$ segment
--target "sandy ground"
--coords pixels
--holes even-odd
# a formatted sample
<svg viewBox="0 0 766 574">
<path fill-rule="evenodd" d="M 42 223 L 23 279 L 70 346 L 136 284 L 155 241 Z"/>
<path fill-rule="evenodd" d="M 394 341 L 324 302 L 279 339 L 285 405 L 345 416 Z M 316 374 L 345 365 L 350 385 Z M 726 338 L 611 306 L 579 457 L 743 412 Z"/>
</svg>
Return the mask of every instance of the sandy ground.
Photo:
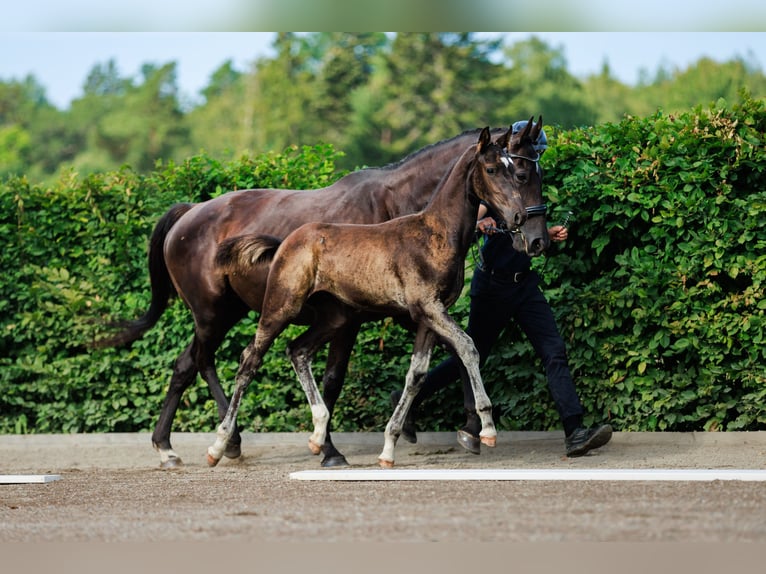
<svg viewBox="0 0 766 574">
<path fill-rule="evenodd" d="M 244 434 L 242 457 L 208 469 L 204 454 L 214 435 L 177 433 L 172 436 L 174 447 L 186 464 L 181 470 L 163 471 L 148 434 L 0 436 L 0 474 L 57 474 L 61 480 L 40 484 L 0 484 L 0 542 L 167 542 L 256 540 L 261 543 L 302 541 L 358 543 L 371 542 L 553 542 L 576 543 L 607 542 L 766 542 L 766 482 L 734 481 L 525 481 L 303 481 L 290 478 L 290 472 L 320 469 L 319 458 L 308 453 L 307 434 Z M 396 469 L 766 469 L 766 433 L 615 433 L 611 443 L 584 457 L 572 459 L 563 456 L 563 436 L 559 433 L 500 433 L 497 447 L 474 456 L 458 447 L 452 433 L 420 433 L 417 446 L 400 441 L 396 451 Z M 334 440 L 354 469 L 375 469 L 384 438 L 380 433 L 338 433 Z"/>
</svg>

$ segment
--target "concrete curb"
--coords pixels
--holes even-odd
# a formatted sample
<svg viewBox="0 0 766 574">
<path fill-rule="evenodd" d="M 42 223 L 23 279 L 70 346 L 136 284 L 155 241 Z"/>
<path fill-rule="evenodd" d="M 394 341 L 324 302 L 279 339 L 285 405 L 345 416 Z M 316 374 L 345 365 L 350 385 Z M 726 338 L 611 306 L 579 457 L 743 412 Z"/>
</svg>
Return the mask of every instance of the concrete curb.
<svg viewBox="0 0 766 574">
<path fill-rule="evenodd" d="M 614 432 L 612 442 L 632 445 L 653 444 L 688 446 L 730 446 L 742 444 L 766 444 L 766 431 L 746 432 Z M 59 446 L 144 446 L 151 445 L 151 432 L 133 433 L 96 433 L 0 435 L 0 448 L 7 447 L 40 446 L 50 447 Z M 276 445 L 285 446 L 305 446 L 310 432 L 282 433 L 266 433 L 244 432 L 242 436 L 243 445 L 262 446 Z M 532 441 L 562 441 L 564 436 L 562 431 L 499 431 L 498 442 L 513 443 Z M 382 445 L 384 438 L 383 432 L 332 432 L 333 441 L 339 445 Z M 425 446 L 452 446 L 455 442 L 455 432 L 420 432 L 418 436 L 418 444 Z M 215 439 L 215 433 L 178 432 L 171 435 L 172 444 L 211 444 Z"/>
</svg>

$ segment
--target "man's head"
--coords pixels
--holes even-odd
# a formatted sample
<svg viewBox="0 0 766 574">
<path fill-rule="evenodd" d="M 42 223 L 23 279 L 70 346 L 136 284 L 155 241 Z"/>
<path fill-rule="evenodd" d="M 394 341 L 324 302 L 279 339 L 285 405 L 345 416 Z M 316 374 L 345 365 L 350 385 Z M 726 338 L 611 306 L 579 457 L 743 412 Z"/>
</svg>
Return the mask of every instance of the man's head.
<svg viewBox="0 0 766 574">
<path fill-rule="evenodd" d="M 534 147 L 538 154 L 542 155 L 547 148 L 547 138 L 545 132 L 541 129 L 538 137 L 535 143 Z M 524 129 L 528 123 L 528 120 L 516 121 L 512 126 L 512 136 L 518 133 Z"/>
</svg>

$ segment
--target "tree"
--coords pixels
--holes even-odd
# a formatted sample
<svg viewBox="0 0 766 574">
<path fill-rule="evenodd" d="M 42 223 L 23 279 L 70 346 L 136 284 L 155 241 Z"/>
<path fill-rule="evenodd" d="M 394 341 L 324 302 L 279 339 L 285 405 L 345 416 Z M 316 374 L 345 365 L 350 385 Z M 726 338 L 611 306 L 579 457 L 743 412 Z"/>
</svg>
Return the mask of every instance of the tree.
<svg viewBox="0 0 766 574">
<path fill-rule="evenodd" d="M 504 116 L 516 119 L 542 114 L 547 124 L 554 124 L 567 128 L 584 125 L 594 125 L 597 115 L 593 108 L 587 103 L 582 83 L 567 71 L 567 64 L 562 48 L 551 48 L 545 41 L 532 36 L 529 40 L 521 41 L 506 47 L 505 52 L 507 71 L 503 78 L 497 81 L 502 85 L 506 95 L 503 110 Z"/>
<path fill-rule="evenodd" d="M 186 114 L 185 122 L 189 130 L 189 145 L 184 148 L 186 155 L 196 154 L 202 151 L 222 157 L 229 156 L 245 151 L 252 145 L 252 116 L 246 92 L 247 85 L 249 81 L 247 75 L 234 69 L 229 59 L 213 73 L 209 84 L 201 92 L 205 100 L 204 104 L 196 107 Z"/>
<path fill-rule="evenodd" d="M 352 140 L 349 144 L 349 155 L 372 165 L 380 165 L 394 161 L 423 146 L 457 134 L 465 130 L 490 124 L 501 125 L 508 122 L 496 110 L 502 94 L 495 84 L 496 78 L 504 72 L 501 66 L 492 62 L 490 56 L 498 45 L 495 41 L 475 40 L 471 34 L 455 34 L 437 33 L 419 34 L 399 33 L 392 44 L 390 52 L 380 54 L 368 85 L 357 93 L 354 100 L 354 110 L 359 116 L 353 124 Z"/>
<path fill-rule="evenodd" d="M 312 103 L 311 116 L 322 124 L 321 133 L 324 141 L 332 142 L 342 150 L 349 141 L 349 128 L 352 124 L 354 111 L 353 102 L 355 92 L 368 84 L 373 71 L 373 64 L 376 54 L 385 49 L 389 42 L 384 33 L 363 33 L 359 34 L 341 33 L 323 33 L 314 35 L 317 62 L 316 91 L 317 96 Z M 341 161 L 347 167 L 352 168 L 356 165 Z"/>
<path fill-rule="evenodd" d="M 640 100 L 654 103 L 654 109 L 661 108 L 670 112 L 680 112 L 698 105 L 706 105 L 721 98 L 730 102 L 738 101 L 740 89 L 745 88 L 756 97 L 763 97 L 766 93 L 766 77 L 757 66 L 739 58 L 720 64 L 708 58 L 702 58 L 686 69 L 660 76 L 658 80 L 651 84 L 637 88 Z"/>
<path fill-rule="evenodd" d="M 96 66 L 89 76 L 83 98 L 72 103 L 72 114 L 76 118 L 75 123 L 85 134 L 86 146 L 73 160 L 75 167 L 86 172 L 118 167 L 123 164 L 127 164 L 140 171 L 150 170 L 158 159 L 172 159 L 184 142 L 187 134 L 179 104 L 176 77 L 176 63 L 171 63 L 159 67 L 147 64 L 143 65 L 141 82 L 135 85 L 132 80 L 120 79 L 113 66 Z"/>
<path fill-rule="evenodd" d="M 120 77 L 116 62 L 113 58 L 104 63 L 96 63 L 88 74 L 83 87 L 83 92 L 85 96 L 123 96 L 131 86 L 131 80 Z"/>
<path fill-rule="evenodd" d="M 313 125 L 318 119 L 306 116 L 306 110 L 311 110 L 311 103 L 315 97 L 314 72 L 310 64 L 310 54 L 304 49 L 304 43 L 296 33 L 283 32 L 278 34 L 274 42 L 275 58 L 262 58 L 257 61 L 254 74 L 250 78 L 245 90 L 249 99 L 246 103 L 251 111 L 251 148 L 261 151 L 280 151 L 291 145 L 302 145 L 316 142 Z"/>
<path fill-rule="evenodd" d="M 45 140 L 40 141 L 35 136 L 39 128 L 57 120 L 60 114 L 54 107 L 49 104 L 45 96 L 45 90 L 33 76 L 29 75 L 21 81 L 0 82 L 0 176 L 15 174 L 37 175 L 36 170 L 29 169 L 38 157 L 40 147 L 48 151 Z M 60 159 L 56 154 L 50 154 L 51 159 L 56 162 Z"/>
<path fill-rule="evenodd" d="M 608 122 L 618 122 L 627 114 L 640 114 L 642 109 L 646 113 L 653 111 L 642 102 L 635 100 L 635 90 L 629 86 L 622 83 L 613 77 L 609 65 L 605 62 L 600 74 L 590 76 L 583 80 L 583 103 L 594 112 L 593 124 L 600 124 Z"/>
</svg>

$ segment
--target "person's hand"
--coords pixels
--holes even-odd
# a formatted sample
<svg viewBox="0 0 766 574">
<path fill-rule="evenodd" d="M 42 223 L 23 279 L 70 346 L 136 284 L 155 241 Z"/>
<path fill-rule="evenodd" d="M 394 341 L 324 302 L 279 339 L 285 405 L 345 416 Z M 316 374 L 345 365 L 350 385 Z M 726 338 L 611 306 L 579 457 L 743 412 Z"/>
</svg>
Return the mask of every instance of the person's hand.
<svg viewBox="0 0 766 574">
<path fill-rule="evenodd" d="M 476 229 L 481 233 L 491 235 L 495 233 L 496 224 L 495 220 L 491 217 L 486 217 L 477 221 Z"/>
<path fill-rule="evenodd" d="M 552 241 L 560 242 L 566 240 L 568 236 L 568 231 L 566 227 L 559 225 L 549 227 L 548 231 L 549 237 Z"/>
</svg>

